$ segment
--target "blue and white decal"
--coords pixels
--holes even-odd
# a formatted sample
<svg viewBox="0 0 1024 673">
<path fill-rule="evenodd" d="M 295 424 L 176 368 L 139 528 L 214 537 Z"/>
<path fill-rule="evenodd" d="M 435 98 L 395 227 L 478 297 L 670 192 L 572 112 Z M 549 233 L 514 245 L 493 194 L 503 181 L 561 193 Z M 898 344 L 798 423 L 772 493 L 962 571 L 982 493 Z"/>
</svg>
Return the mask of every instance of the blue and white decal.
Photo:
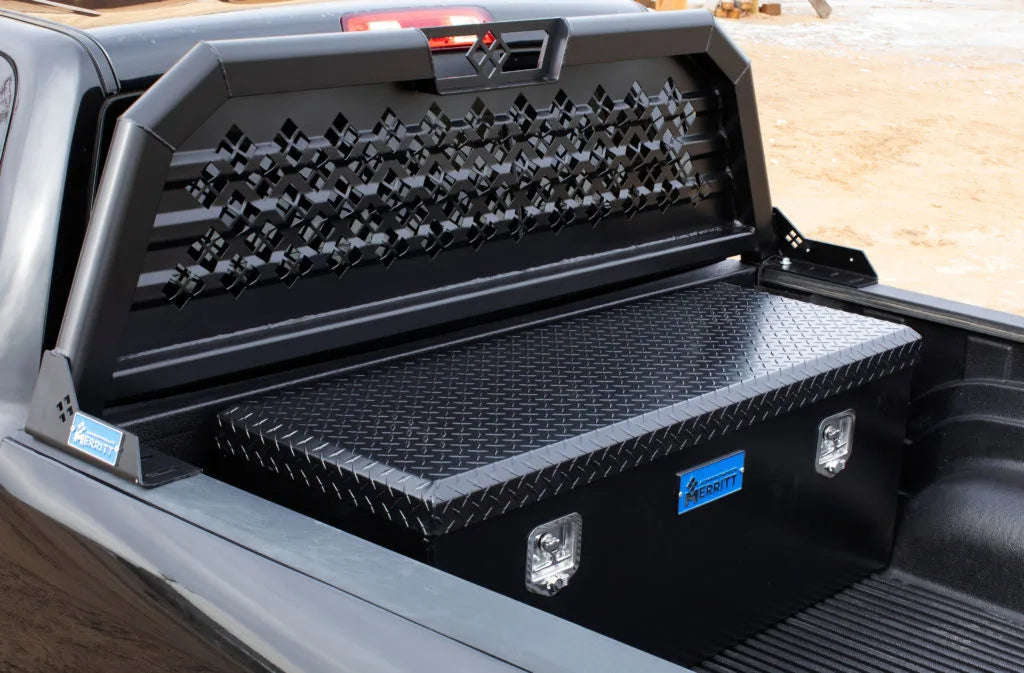
<svg viewBox="0 0 1024 673">
<path fill-rule="evenodd" d="M 111 466 L 115 467 L 122 447 L 123 432 L 81 412 L 76 412 L 72 419 L 71 427 L 67 441 L 68 446 Z"/>
<path fill-rule="evenodd" d="M 678 514 L 685 513 L 741 490 L 743 480 L 745 451 L 740 451 L 691 469 L 680 474 L 678 501 Z"/>
</svg>

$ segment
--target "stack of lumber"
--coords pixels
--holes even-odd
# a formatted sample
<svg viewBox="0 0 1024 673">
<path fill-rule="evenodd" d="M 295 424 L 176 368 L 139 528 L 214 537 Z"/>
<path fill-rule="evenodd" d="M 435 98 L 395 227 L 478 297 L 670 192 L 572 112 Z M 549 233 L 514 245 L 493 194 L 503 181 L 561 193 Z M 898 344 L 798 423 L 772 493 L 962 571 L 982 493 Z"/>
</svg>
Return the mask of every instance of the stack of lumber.
<svg viewBox="0 0 1024 673">
<path fill-rule="evenodd" d="M 720 0 L 714 11 L 715 16 L 721 18 L 739 18 L 753 14 L 761 13 L 773 16 L 777 16 L 781 14 L 781 4 L 773 2 L 760 5 L 756 4 L 756 0 Z"/>
<path fill-rule="evenodd" d="M 743 16 L 757 11 L 757 7 L 754 0 L 720 0 L 714 11 L 714 16 L 722 18 L 740 18 Z"/>
<path fill-rule="evenodd" d="M 661 11 L 667 11 L 687 9 L 688 7 L 688 0 L 640 0 L 641 3 L 649 8 Z"/>
</svg>

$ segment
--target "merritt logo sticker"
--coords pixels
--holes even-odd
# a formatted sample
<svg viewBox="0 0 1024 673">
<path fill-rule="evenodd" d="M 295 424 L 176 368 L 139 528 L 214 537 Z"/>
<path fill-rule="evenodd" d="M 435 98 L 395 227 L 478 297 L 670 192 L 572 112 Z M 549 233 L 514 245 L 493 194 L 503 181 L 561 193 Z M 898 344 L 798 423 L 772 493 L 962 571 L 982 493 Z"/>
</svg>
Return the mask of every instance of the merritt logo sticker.
<svg viewBox="0 0 1024 673">
<path fill-rule="evenodd" d="M 98 420 L 80 412 L 76 412 L 72 419 L 71 427 L 67 441 L 67 445 L 91 457 L 111 466 L 116 466 L 121 449 L 123 437 L 122 432 Z"/>
<path fill-rule="evenodd" d="M 685 513 L 741 490 L 743 480 L 745 452 L 740 451 L 694 468 L 679 475 L 678 514 Z"/>
</svg>

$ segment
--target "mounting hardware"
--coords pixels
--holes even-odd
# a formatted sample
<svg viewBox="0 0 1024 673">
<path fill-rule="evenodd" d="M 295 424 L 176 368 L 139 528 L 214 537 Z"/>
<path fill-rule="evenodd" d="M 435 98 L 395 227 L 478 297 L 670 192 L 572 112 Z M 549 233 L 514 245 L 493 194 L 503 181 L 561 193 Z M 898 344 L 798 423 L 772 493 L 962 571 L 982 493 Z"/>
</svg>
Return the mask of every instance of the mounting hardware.
<svg viewBox="0 0 1024 673">
<path fill-rule="evenodd" d="M 550 597 L 565 587 L 578 568 L 581 556 L 582 526 L 582 517 L 576 512 L 538 526 L 532 530 L 528 537 L 526 560 L 526 586 L 529 591 Z"/>
<path fill-rule="evenodd" d="M 67 357 L 56 351 L 51 350 L 44 353 L 25 428 L 30 435 L 48 444 L 103 468 L 147 488 L 156 486 L 199 473 L 198 468 L 161 452 L 141 450 L 137 435 L 112 426 L 95 417 L 81 411 L 74 387 L 70 366 Z"/>
<path fill-rule="evenodd" d="M 830 416 L 821 421 L 819 425 L 815 469 L 819 474 L 831 478 L 837 475 L 846 467 L 853 448 L 853 434 L 855 418 L 855 412 L 851 409 Z"/>
<path fill-rule="evenodd" d="M 561 540 L 555 535 L 551 533 L 544 533 L 539 540 L 539 545 L 542 550 L 550 554 L 555 553 L 561 545 Z"/>
<path fill-rule="evenodd" d="M 878 283 L 878 277 L 863 251 L 805 238 L 787 218 L 777 209 L 773 209 L 773 226 L 780 248 L 781 260 L 773 263 L 778 257 L 768 260 L 762 269 L 794 274 L 828 281 L 849 287 L 860 288 Z"/>
</svg>

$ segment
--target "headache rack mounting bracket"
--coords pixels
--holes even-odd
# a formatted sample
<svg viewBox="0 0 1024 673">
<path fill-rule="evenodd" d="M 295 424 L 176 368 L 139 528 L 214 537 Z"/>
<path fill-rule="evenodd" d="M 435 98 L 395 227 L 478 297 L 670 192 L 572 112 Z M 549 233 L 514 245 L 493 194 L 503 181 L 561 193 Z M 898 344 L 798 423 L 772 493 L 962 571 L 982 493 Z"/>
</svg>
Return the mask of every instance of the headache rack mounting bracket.
<svg viewBox="0 0 1024 673">
<path fill-rule="evenodd" d="M 781 248 L 777 255 L 770 258 L 760 267 L 759 278 L 767 271 L 804 276 L 853 288 L 860 288 L 877 284 L 878 276 L 862 250 L 805 238 L 781 211 L 773 207 L 772 224 Z"/>
<path fill-rule="evenodd" d="M 49 445 L 147 488 L 153 487 L 200 473 L 199 468 L 161 452 L 142 448 L 138 436 L 130 432 L 112 426 L 80 410 L 68 359 L 64 354 L 54 350 L 46 350 L 43 356 L 25 427 L 27 433 Z"/>
</svg>

